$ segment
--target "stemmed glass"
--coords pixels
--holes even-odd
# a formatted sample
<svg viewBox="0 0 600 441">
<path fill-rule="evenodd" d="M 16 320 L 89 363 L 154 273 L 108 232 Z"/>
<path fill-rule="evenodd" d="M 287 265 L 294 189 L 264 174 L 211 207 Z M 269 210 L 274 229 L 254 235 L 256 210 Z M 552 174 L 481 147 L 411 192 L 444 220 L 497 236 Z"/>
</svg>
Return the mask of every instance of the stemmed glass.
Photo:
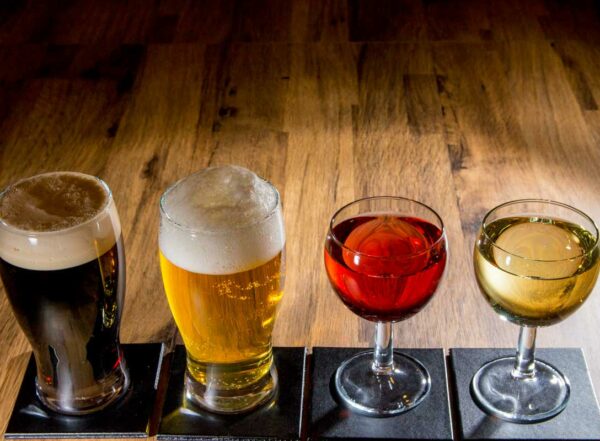
<svg viewBox="0 0 600 441">
<path fill-rule="evenodd" d="M 483 410 L 502 419 L 518 423 L 528 423 L 546 420 L 561 412 L 567 404 L 570 393 L 569 380 L 551 364 L 534 358 L 536 327 L 552 325 L 562 320 L 579 308 L 591 292 L 598 276 L 599 268 L 598 229 L 590 217 L 575 208 L 553 201 L 528 199 L 505 203 L 493 209 L 485 215 L 474 250 L 474 264 L 476 277 L 484 297 L 502 318 L 521 326 L 516 356 L 506 357 L 490 361 L 479 369 L 472 380 L 472 391 L 476 401 Z"/>
<path fill-rule="evenodd" d="M 442 220 L 432 209 L 421 203 L 406 198 L 383 196 L 357 200 L 339 209 L 331 219 L 325 245 L 324 259 L 328 276 L 335 291 L 347 307 L 357 315 L 376 323 L 375 349 L 359 353 L 343 363 L 336 372 L 335 385 L 341 400 L 352 409 L 366 415 L 385 416 L 399 414 L 417 406 L 426 396 L 430 388 L 430 377 L 425 367 L 417 360 L 405 354 L 394 352 L 392 345 L 392 323 L 407 319 L 421 310 L 432 297 L 443 275 L 447 258 L 446 236 Z"/>
</svg>

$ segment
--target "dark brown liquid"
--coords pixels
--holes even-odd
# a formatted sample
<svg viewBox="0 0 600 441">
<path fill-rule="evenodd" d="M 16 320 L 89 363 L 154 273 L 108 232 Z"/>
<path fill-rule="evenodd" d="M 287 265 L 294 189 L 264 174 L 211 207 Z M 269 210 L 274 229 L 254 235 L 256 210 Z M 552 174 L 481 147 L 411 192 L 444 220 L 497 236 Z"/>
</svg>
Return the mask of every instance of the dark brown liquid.
<svg viewBox="0 0 600 441">
<path fill-rule="evenodd" d="M 120 236 L 113 247 L 96 259 L 78 266 L 57 270 L 33 270 L 17 267 L 0 258 L 0 275 L 16 317 L 34 350 L 38 371 L 38 386 L 43 392 L 56 397 L 75 395 L 79 396 L 92 395 L 100 382 L 119 369 L 124 369 L 119 340 L 119 324 L 123 307 L 125 280 L 125 263 L 122 239 Z"/>
</svg>

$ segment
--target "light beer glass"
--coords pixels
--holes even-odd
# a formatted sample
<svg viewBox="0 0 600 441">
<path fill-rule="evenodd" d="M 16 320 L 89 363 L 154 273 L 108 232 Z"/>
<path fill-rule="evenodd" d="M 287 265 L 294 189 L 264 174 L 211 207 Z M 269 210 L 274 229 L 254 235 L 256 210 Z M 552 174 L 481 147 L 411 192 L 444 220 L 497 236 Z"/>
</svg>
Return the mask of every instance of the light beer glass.
<svg viewBox="0 0 600 441">
<path fill-rule="evenodd" d="M 19 324 L 31 344 L 37 365 L 36 391 L 41 402 L 53 411 L 73 415 L 86 414 L 102 409 L 116 400 L 129 388 L 129 378 L 119 341 L 119 327 L 123 306 L 125 286 L 125 262 L 121 227 L 115 204 L 108 186 L 99 178 L 75 172 L 53 172 L 18 181 L 0 193 L 0 273 L 7 296 Z"/>
<path fill-rule="evenodd" d="M 188 401 L 208 410 L 219 413 L 239 413 L 255 408 L 271 399 L 277 390 L 277 375 L 272 354 L 272 332 L 278 305 L 283 294 L 284 274 L 284 230 L 280 198 L 276 188 L 247 169 L 237 166 L 210 167 L 181 180 L 165 191 L 160 202 L 161 218 L 159 240 L 161 271 L 169 305 L 186 348 L 187 364 L 185 379 L 185 396 Z"/>
<path fill-rule="evenodd" d="M 472 382 L 472 390 L 476 401 L 483 410 L 502 419 L 518 423 L 528 423 L 546 420 L 561 412 L 567 404 L 570 393 L 569 381 L 561 372 L 549 363 L 534 358 L 536 330 L 540 326 L 548 326 L 561 321 L 576 311 L 591 293 L 597 279 L 599 270 L 598 230 L 592 219 L 579 210 L 558 202 L 531 199 L 508 202 L 493 209 L 485 215 L 474 250 L 474 270 L 482 293 L 488 302 L 501 317 L 521 327 L 516 356 L 505 357 L 486 363 L 475 375 Z"/>
</svg>

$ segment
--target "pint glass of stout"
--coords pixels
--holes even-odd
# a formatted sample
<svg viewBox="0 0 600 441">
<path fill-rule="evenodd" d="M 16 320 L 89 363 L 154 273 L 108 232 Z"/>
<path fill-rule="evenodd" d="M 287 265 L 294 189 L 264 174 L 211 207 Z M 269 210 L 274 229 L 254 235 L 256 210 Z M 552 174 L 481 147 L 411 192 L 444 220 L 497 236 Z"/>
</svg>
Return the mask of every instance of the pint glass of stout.
<svg viewBox="0 0 600 441">
<path fill-rule="evenodd" d="M 17 320 L 32 346 L 37 366 L 36 388 L 39 399 L 51 410 L 70 415 L 86 414 L 102 409 L 117 399 L 128 388 L 129 379 L 119 341 L 119 325 L 122 312 L 125 282 L 125 264 L 119 217 L 109 188 L 102 180 L 85 174 L 70 172 L 56 172 L 36 176 L 17 182 L 0 193 L 0 275 Z"/>
<path fill-rule="evenodd" d="M 277 375 L 273 361 L 271 336 L 278 304 L 282 296 L 284 280 L 284 229 L 279 195 L 276 188 L 247 169 L 235 166 L 225 166 L 205 169 L 176 183 L 165 192 L 160 201 L 161 219 L 159 242 L 162 276 L 170 307 L 186 347 L 187 361 L 185 392 L 187 401 L 216 413 L 237 413 L 250 410 L 270 400 L 277 388 Z"/>
</svg>

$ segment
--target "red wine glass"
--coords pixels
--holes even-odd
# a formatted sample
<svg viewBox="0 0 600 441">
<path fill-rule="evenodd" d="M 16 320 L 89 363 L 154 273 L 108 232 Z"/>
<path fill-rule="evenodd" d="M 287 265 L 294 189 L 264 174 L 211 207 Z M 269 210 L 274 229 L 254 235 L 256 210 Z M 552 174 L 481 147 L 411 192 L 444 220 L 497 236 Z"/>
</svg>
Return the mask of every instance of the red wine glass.
<svg viewBox="0 0 600 441">
<path fill-rule="evenodd" d="M 325 245 L 324 257 L 327 274 L 334 290 L 349 309 L 361 317 L 376 323 L 375 348 L 358 354 L 345 361 L 336 371 L 335 384 L 340 399 L 352 409 L 364 414 L 376 416 L 389 416 L 399 414 L 417 406 L 429 392 L 431 379 L 426 369 L 416 358 L 392 350 L 393 322 L 404 320 L 419 312 L 431 299 L 443 275 L 447 258 L 447 242 L 442 220 L 435 211 L 420 202 L 398 197 L 381 196 L 357 200 L 339 209 L 331 219 Z"/>
</svg>

